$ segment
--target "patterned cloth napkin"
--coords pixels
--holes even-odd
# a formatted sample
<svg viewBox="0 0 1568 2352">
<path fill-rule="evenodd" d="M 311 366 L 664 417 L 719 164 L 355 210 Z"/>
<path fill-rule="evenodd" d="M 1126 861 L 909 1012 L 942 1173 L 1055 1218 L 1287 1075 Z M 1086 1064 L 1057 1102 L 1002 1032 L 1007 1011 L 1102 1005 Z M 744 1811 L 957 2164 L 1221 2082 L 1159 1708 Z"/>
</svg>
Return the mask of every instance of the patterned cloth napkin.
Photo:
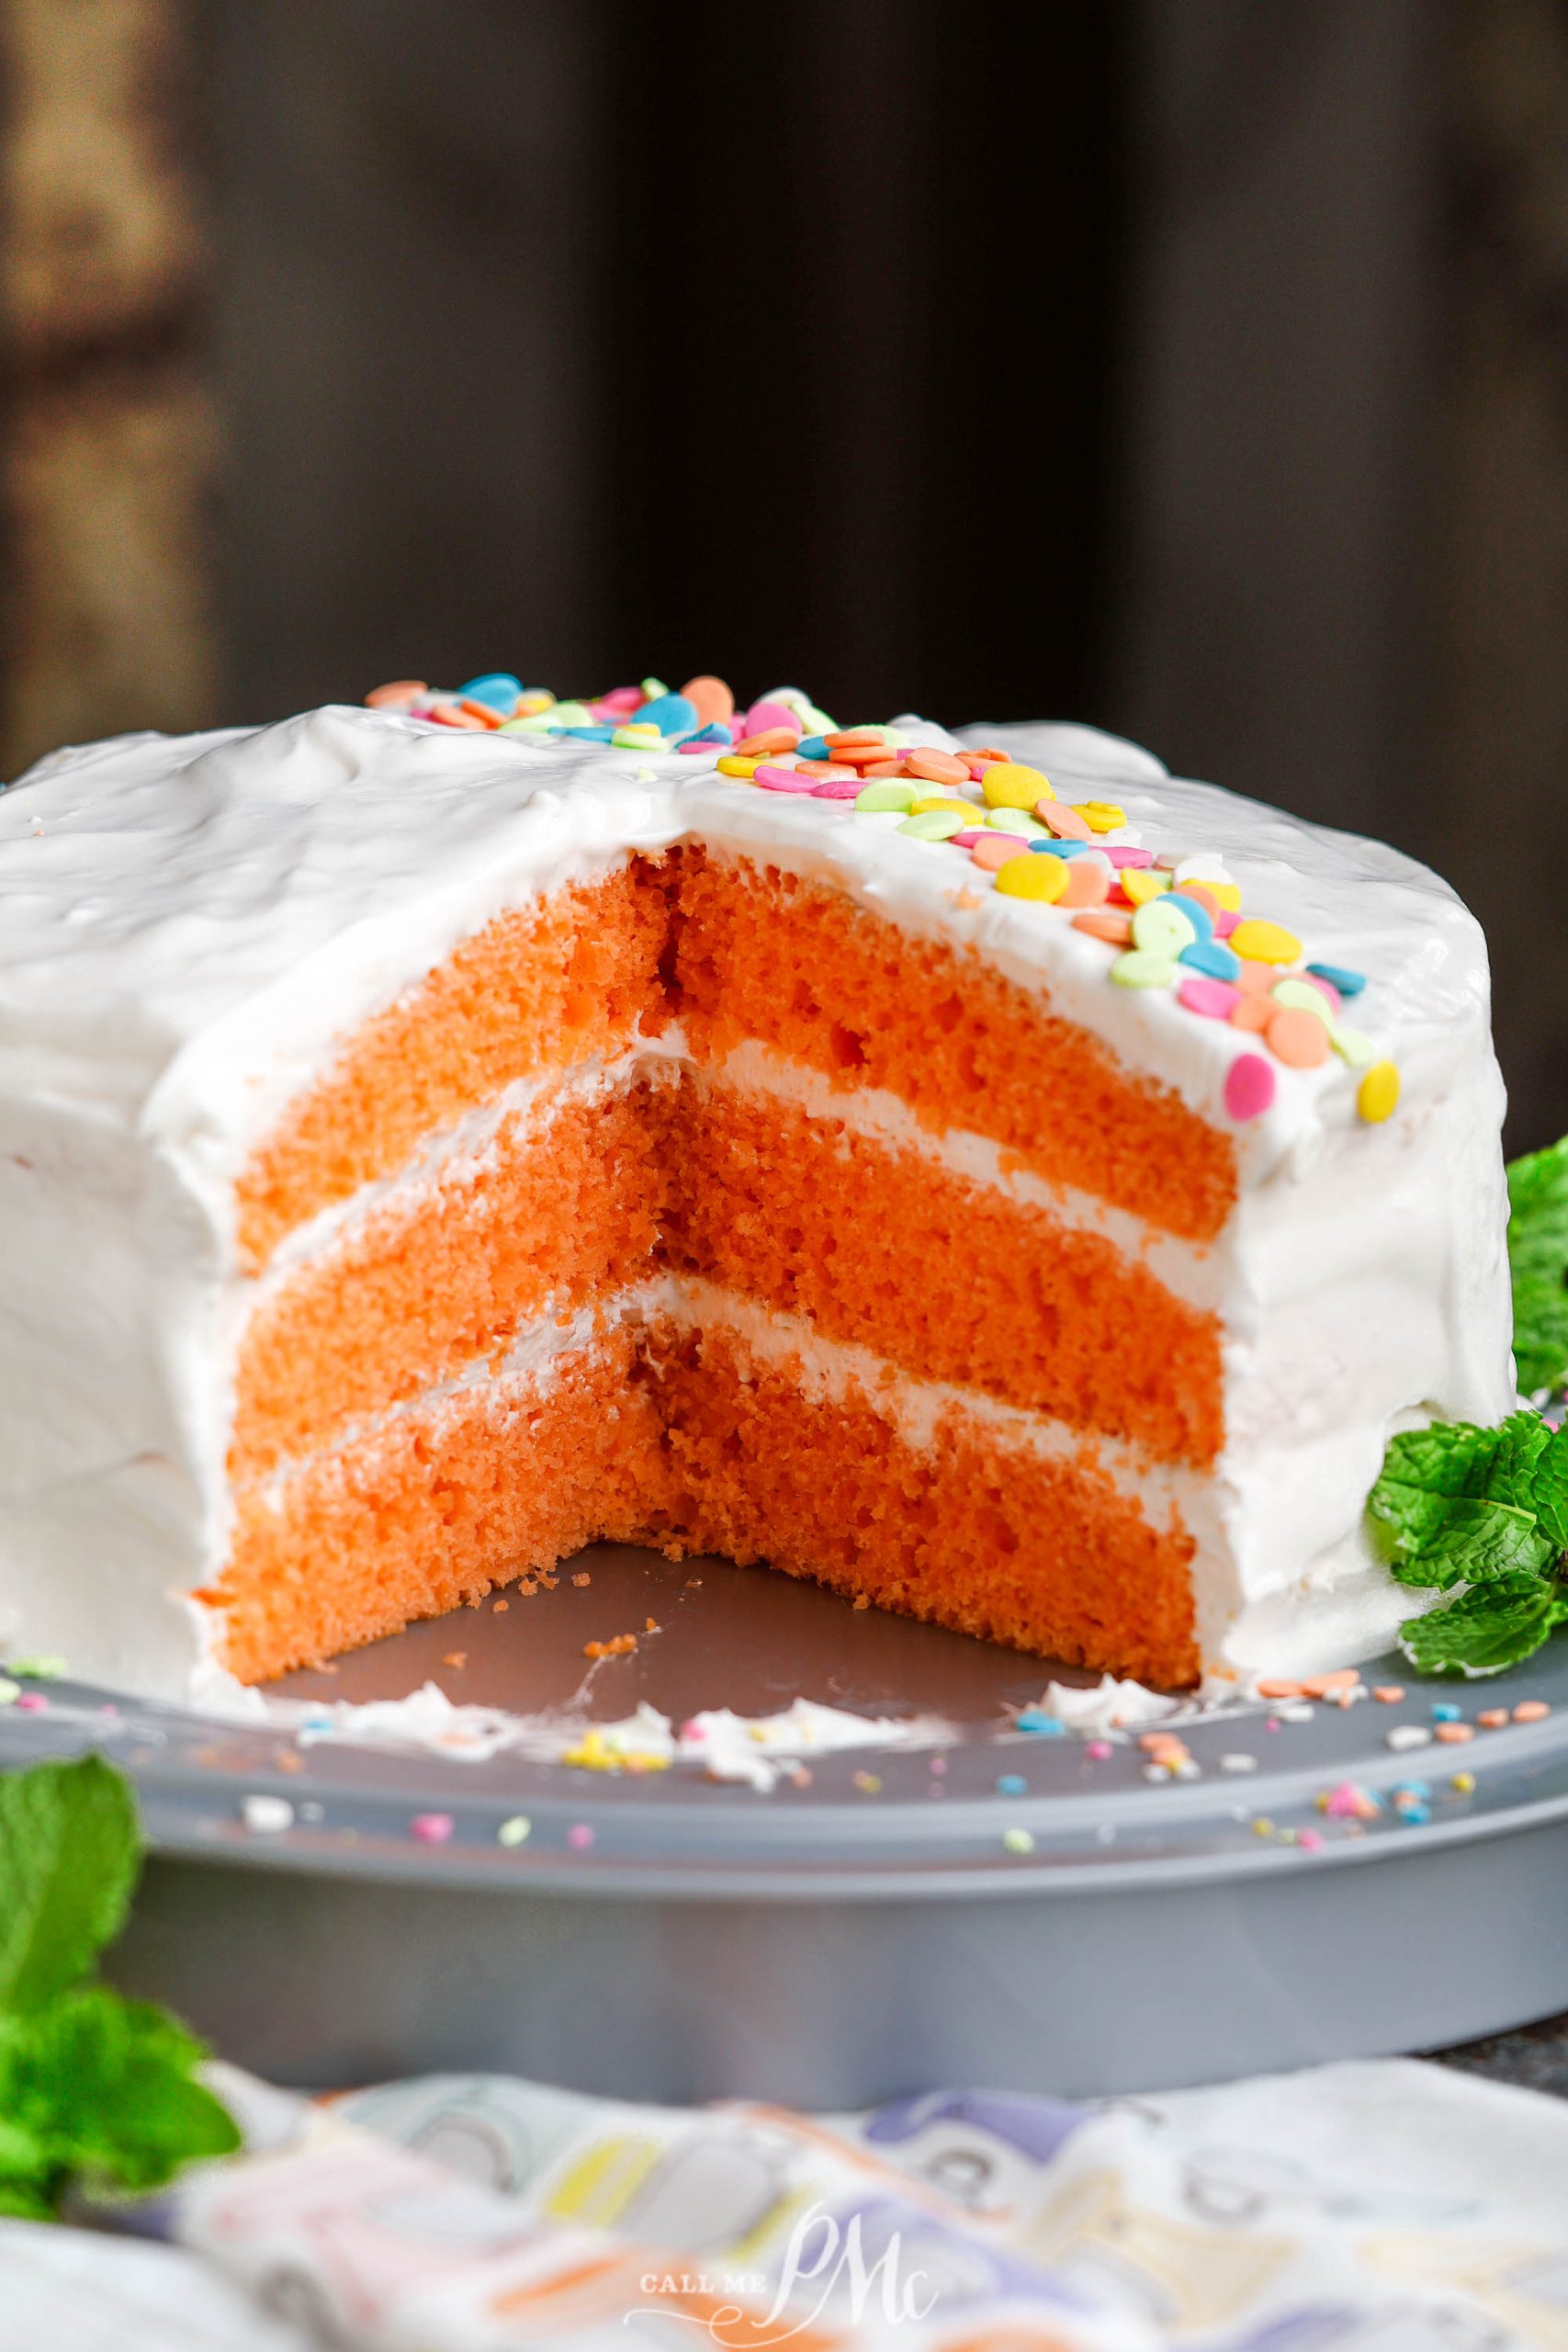
<svg viewBox="0 0 1568 2352">
<path fill-rule="evenodd" d="M 313 2105 L 220 2068 L 218 2085 L 246 2125 L 246 2154 L 200 2170 L 131 2220 L 142 2238 L 0 2223 L 0 2352 L 1146 2352 L 1174 2345 L 1217 2352 L 1568 2352 L 1568 2106 L 1415 2062 L 1390 2060 L 1093 2107 L 998 2092 L 931 2095 L 862 2114 L 817 2118 L 747 2103 L 692 2111 L 639 2107 L 489 2075 L 416 2079 Z"/>
</svg>

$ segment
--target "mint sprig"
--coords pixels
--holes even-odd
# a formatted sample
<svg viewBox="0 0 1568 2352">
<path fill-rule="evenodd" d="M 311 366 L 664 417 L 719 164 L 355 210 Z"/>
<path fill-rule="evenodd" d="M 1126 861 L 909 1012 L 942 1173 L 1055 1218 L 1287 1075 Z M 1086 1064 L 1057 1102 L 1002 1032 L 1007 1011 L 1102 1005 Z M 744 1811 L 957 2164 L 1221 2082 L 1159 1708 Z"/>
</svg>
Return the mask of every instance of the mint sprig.
<svg viewBox="0 0 1568 2352">
<path fill-rule="evenodd" d="M 176 2020 L 152 2005 L 129 2000 L 90 1976 L 98 1953 L 122 1927 L 140 1871 L 141 1841 L 131 1794 L 123 1778 L 98 1757 L 46 1763 L 0 1780 L 0 2213 L 50 2219 L 68 2191 L 137 2193 L 163 2185 L 188 2160 L 231 2153 L 240 2144 L 234 2122 L 197 2075 L 206 2051 Z"/>
<path fill-rule="evenodd" d="M 1406 1622 L 1400 1628 L 1400 1645 L 1413 1667 L 1426 1674 L 1491 1675 L 1530 1656 L 1568 1615 L 1568 1589 L 1560 1578 L 1568 1523 L 1568 1430 L 1553 1431 L 1533 1412 L 1521 1411 L 1493 1430 L 1464 1423 L 1438 1424 L 1393 1439 L 1368 1507 L 1388 1533 L 1390 1573 L 1406 1586 L 1460 1592 L 1444 1605 Z"/>
<path fill-rule="evenodd" d="M 1510 1211 L 1508 1250 L 1513 1295 L 1516 1363 L 1521 1390 L 1529 1395 L 1561 1391 L 1568 1380 L 1568 1137 L 1553 1146 L 1513 1161 L 1506 1170 Z"/>
</svg>

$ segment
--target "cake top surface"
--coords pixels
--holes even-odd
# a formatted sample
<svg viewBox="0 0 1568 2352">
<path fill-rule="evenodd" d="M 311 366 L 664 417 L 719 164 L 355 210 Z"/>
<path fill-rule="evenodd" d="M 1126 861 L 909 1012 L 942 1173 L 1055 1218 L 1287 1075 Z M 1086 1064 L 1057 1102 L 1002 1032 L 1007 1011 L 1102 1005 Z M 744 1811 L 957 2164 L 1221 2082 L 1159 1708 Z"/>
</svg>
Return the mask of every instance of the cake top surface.
<svg viewBox="0 0 1568 2352">
<path fill-rule="evenodd" d="M 711 679 L 677 696 L 634 688 L 573 706 L 490 677 L 447 697 L 409 685 L 270 725 L 181 737 L 131 736 L 52 753 L 0 797 L 0 1101 L 48 1095 L 85 1104 L 154 1136 L 254 1138 L 333 1039 L 405 989 L 502 909 L 682 839 L 827 876 L 897 922 L 970 946 L 1235 1133 L 1245 1182 L 1336 1128 L 1375 1127 L 1397 1102 L 1440 1091 L 1461 1056 L 1486 1047 L 1489 981 L 1481 928 L 1440 878 L 1385 845 L 1312 825 L 1205 784 L 1173 779 L 1147 752 L 1086 728 L 1047 724 L 944 728 L 908 716 L 877 729 L 838 729 L 795 689 L 778 689 L 739 718 L 719 713 Z"/>
</svg>

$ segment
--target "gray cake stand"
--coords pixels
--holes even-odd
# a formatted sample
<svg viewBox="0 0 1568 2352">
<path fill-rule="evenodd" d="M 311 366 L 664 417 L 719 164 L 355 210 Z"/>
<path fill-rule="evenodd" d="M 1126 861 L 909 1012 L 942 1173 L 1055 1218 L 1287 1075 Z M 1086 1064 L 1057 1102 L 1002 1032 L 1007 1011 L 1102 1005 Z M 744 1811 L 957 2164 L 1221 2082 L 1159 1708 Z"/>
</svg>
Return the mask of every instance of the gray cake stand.
<svg viewBox="0 0 1568 2352">
<path fill-rule="evenodd" d="M 396 1697 L 432 1678 L 453 1698 L 536 1714 L 582 1696 L 584 1643 L 657 1618 L 662 1633 L 589 1677 L 587 1709 L 607 1722 L 646 1700 L 677 1720 L 709 1706 L 768 1713 L 800 1694 L 884 1718 L 937 1710 L 959 1727 L 947 1747 L 857 1749 L 813 1761 L 808 1783 L 759 1792 L 707 1780 L 694 1766 L 621 1778 L 504 1753 L 485 1763 L 294 1736 L 124 1702 L 62 1681 L 29 1686 L 34 1705 L 0 1711 L 0 1765 L 100 1745 L 135 1777 L 152 1850 L 139 1908 L 111 1967 L 125 1987 L 173 2003 L 229 2057 L 281 2082 L 329 2087 L 428 2069 L 498 2068 L 589 2090 L 671 2102 L 737 2095 L 834 2108 L 963 2084 L 1095 2096 L 1464 2041 L 1568 2007 L 1568 1642 L 1506 1677 L 1456 1690 L 1386 1668 L 1406 1690 L 1399 1704 L 1317 1705 L 1304 1721 L 1231 1711 L 1182 1726 L 1198 1776 L 1154 1782 L 1135 1739 L 1090 1755 L 1085 1736 L 1021 1734 L 1014 1720 L 1048 1679 L 1039 1661 L 866 1611 L 770 1573 L 602 1545 L 575 1563 L 592 1581 L 446 1618 L 281 1687 L 292 1699 Z M 1431 1732 L 1434 1702 L 1479 1710 L 1546 1700 L 1546 1719 L 1393 1751 L 1395 1727 Z M 241 1810 L 248 1794 L 286 1797 L 296 1819 L 282 1835 L 254 1835 Z M 1325 1817 L 1318 1798 L 1348 1782 L 1382 1808 L 1367 1819 Z M 430 1813 L 452 1818 L 446 1843 L 422 1843 L 411 1825 Z M 498 1834 L 525 1817 L 524 1843 Z"/>
</svg>

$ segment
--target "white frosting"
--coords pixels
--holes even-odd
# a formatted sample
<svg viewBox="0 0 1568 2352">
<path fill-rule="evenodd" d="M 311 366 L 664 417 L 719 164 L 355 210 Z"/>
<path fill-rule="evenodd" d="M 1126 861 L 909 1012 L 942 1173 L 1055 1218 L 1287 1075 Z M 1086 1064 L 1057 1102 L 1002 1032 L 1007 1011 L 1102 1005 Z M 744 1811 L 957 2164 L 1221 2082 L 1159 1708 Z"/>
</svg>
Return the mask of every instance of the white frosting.
<svg viewBox="0 0 1568 2352">
<path fill-rule="evenodd" d="M 1224 1075 L 1248 1040 L 1153 991 L 1111 985 L 1111 952 L 1052 908 L 1004 897 L 958 854 L 840 805 L 738 786 L 700 759 L 444 729 L 385 714 L 333 707 L 274 727 L 179 739 L 143 736 L 55 754 L 0 797 L 0 1640 L 64 1651 L 79 1672 L 176 1695 L 207 1668 L 205 1613 L 180 1597 L 221 1569 L 235 1328 L 234 1182 L 253 1148 L 345 1037 L 499 912 L 682 839 L 826 878 L 908 930 L 966 944 L 1222 1126 Z M 1402 1069 L 1401 1107 L 1379 1128 L 1357 1117 L 1353 1069 L 1280 1070 L 1274 1106 L 1237 1136 L 1242 1201 L 1209 1251 L 1144 1235 L 1156 1272 L 1225 1316 L 1227 1443 L 1214 1481 L 1191 1502 L 1205 1663 L 1303 1671 L 1376 1650 L 1409 1605 L 1372 1565 L 1360 1536 L 1361 1506 L 1390 1430 L 1427 1414 L 1495 1420 L 1512 1405 L 1498 1076 L 1490 1046 L 1485 946 L 1478 925 L 1441 881 L 1396 853 L 1168 775 L 1147 753 L 1080 728 L 965 729 L 1042 765 L 1068 797 L 1116 798 L 1133 840 L 1239 882 L 1246 910 L 1287 923 L 1314 959 L 1354 967 L 1371 980 L 1349 1014 Z M 852 1104 L 856 1121 L 919 1148 L 908 1114 L 870 1094 Z M 1130 1245 L 1137 1221 L 1063 1193 L 1052 1206 Z M 992 1148 L 963 1136 L 934 1148 L 983 1182 Z M 912 740 L 952 744 L 941 729 L 904 718 Z M 734 1078 L 780 1085 L 757 1055 Z M 814 1108 L 821 1082 L 801 1073 L 786 1081 Z"/>
</svg>

